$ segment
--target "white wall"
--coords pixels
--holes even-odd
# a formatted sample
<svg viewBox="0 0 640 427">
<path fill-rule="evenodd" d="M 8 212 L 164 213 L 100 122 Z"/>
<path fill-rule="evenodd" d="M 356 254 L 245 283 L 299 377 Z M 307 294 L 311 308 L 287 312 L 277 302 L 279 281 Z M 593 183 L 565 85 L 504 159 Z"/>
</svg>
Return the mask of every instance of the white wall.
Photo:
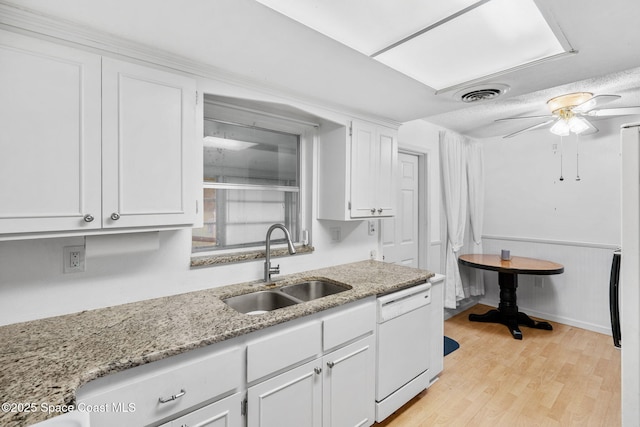
<svg viewBox="0 0 640 427">
<path fill-rule="evenodd" d="M 547 130 L 529 132 L 510 139 L 494 138 L 484 140 L 485 180 L 485 201 L 484 252 L 499 253 L 499 249 L 510 249 L 512 254 L 552 260 L 564 264 L 565 272 L 561 275 L 538 278 L 523 275 L 519 277 L 518 302 L 520 309 L 532 315 L 605 333 L 610 333 L 608 298 L 608 286 L 613 250 L 620 245 L 620 159 L 619 126 L 627 120 L 614 119 L 595 123 L 600 130 L 597 134 L 581 137 L 579 143 L 580 181 L 576 181 L 576 136 L 565 137 L 563 157 L 563 173 L 564 181 L 560 181 L 560 140 Z M 487 295 L 481 302 L 496 306 L 499 300 L 496 273 L 485 273 Z M 559 145 L 554 153 L 554 144 Z"/>
</svg>

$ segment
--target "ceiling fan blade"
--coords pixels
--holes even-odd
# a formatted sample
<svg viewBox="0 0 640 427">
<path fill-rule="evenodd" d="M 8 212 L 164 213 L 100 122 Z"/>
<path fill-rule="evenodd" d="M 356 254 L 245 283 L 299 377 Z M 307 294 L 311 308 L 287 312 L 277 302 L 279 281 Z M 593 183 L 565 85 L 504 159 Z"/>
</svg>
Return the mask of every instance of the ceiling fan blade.
<svg viewBox="0 0 640 427">
<path fill-rule="evenodd" d="M 611 116 L 638 115 L 640 115 L 640 106 L 636 106 L 632 107 L 626 107 L 607 109 L 603 109 L 593 110 L 589 111 L 589 112 L 585 114 L 592 117 Z"/>
<path fill-rule="evenodd" d="M 518 131 L 504 136 L 503 138 L 510 138 L 525 132 L 533 130 L 544 127 L 557 120 L 556 118 L 552 118 L 550 119 L 545 121 Z"/>
<path fill-rule="evenodd" d="M 499 122 L 516 120 L 525 119 L 550 119 L 555 118 L 554 116 L 550 115 L 538 115 L 534 116 L 517 116 L 498 119 L 495 120 L 495 122 Z"/>
<path fill-rule="evenodd" d="M 572 108 L 573 113 L 580 113 L 584 114 L 598 107 L 610 103 L 622 97 L 618 95 L 597 95 L 586 101 Z"/>
</svg>

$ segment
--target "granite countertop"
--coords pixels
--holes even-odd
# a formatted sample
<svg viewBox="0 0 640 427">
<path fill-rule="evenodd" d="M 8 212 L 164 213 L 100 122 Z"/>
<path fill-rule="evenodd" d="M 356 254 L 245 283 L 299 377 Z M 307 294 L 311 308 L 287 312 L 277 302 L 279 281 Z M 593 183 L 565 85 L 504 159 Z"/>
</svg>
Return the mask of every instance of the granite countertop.
<svg viewBox="0 0 640 427">
<path fill-rule="evenodd" d="M 21 323 L 0 327 L 0 367 L 0 403 L 14 403 L 13 408 L 4 406 L 0 414 L 0 426 L 25 426 L 58 415 L 63 405 L 75 405 L 75 391 L 82 385 L 96 378 L 225 340 L 373 295 L 379 295 L 420 283 L 434 275 L 430 272 L 376 261 L 363 261 L 283 276 L 275 283 L 276 288 L 310 278 L 325 278 L 343 283 L 353 287 L 348 291 L 254 316 L 239 313 L 227 306 L 221 299 L 274 287 L 257 281 L 232 285 Z M 18 405 L 31 405 L 33 412 L 15 411 Z M 48 410 L 53 413 L 42 411 L 44 404 Z"/>
</svg>

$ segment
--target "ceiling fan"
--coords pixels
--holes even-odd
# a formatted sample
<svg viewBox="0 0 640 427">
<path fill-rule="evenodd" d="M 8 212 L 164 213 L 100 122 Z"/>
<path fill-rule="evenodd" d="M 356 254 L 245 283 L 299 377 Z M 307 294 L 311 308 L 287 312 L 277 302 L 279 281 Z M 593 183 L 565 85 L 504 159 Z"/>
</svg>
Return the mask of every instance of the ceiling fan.
<svg viewBox="0 0 640 427">
<path fill-rule="evenodd" d="M 536 119 L 544 121 L 504 136 L 504 138 L 509 138 L 525 132 L 549 126 L 552 133 L 561 136 L 567 136 L 571 133 L 586 135 L 599 131 L 586 117 L 616 116 L 640 114 L 640 106 L 602 109 L 600 107 L 622 97 L 618 95 L 594 95 L 589 92 L 576 92 L 555 97 L 547 101 L 547 105 L 551 111 L 550 115 L 525 116 L 502 118 L 494 121 L 499 122 L 525 119 L 530 120 Z"/>
</svg>

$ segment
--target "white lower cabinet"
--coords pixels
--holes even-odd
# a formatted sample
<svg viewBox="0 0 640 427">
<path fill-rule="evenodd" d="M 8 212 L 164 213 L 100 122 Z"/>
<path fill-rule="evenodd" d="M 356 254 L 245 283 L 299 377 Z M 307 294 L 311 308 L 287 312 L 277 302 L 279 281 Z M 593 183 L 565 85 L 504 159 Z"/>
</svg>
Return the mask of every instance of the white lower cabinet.
<svg viewBox="0 0 640 427">
<path fill-rule="evenodd" d="M 375 340 L 373 335 L 249 388 L 248 392 L 247 427 L 325 427 L 368 426 L 374 424 L 375 410 L 374 380 L 375 376 L 374 356 Z"/>
<path fill-rule="evenodd" d="M 77 391 L 78 409 L 84 412 L 90 412 L 90 422 L 92 427 L 135 426 L 156 425 L 192 412 L 196 419 L 206 420 L 210 414 L 196 415 L 200 408 L 204 409 L 216 403 L 220 403 L 213 411 L 218 411 L 219 418 L 228 420 L 241 419 L 239 395 L 235 407 L 225 398 L 235 393 L 239 394 L 242 388 L 242 347 L 238 346 L 216 350 L 217 346 L 211 346 L 116 373 L 91 382 Z M 230 427 L 235 424 L 210 424 Z"/>
<path fill-rule="evenodd" d="M 282 329 L 248 344 L 248 380 L 259 378 L 266 379 L 249 387 L 247 395 L 247 427 L 349 427 L 373 425 L 375 417 L 375 298 L 358 301 L 330 311 L 321 316 L 321 323 L 314 319 Z M 266 365 L 272 366 L 271 373 L 264 369 Z M 262 367 L 259 374 L 251 374 L 258 371 L 257 366 Z M 297 361 L 290 357 L 297 353 Z M 282 371 L 285 366 L 294 367 Z M 268 362 L 274 359 L 280 363 Z M 311 359 L 315 353 L 318 357 Z"/>
<path fill-rule="evenodd" d="M 247 396 L 247 427 L 322 427 L 322 389 L 321 360 L 317 359 L 249 388 Z"/>
<path fill-rule="evenodd" d="M 323 427 L 360 426 L 369 426 L 375 422 L 375 395 L 374 391 L 375 365 L 374 361 L 375 345 L 375 336 L 370 336 L 333 352 L 323 357 Z"/>
<path fill-rule="evenodd" d="M 91 427 L 134 426 L 193 427 L 342 427 L 371 426 L 375 420 L 375 297 L 370 297 L 322 312 L 264 329 L 227 341 L 133 368 L 92 381 L 77 391 L 78 409 L 90 412 Z"/>
<path fill-rule="evenodd" d="M 235 394 L 169 422 L 161 425 L 160 427 L 241 427 L 243 424 L 239 409 L 242 401 L 242 393 Z"/>
</svg>

